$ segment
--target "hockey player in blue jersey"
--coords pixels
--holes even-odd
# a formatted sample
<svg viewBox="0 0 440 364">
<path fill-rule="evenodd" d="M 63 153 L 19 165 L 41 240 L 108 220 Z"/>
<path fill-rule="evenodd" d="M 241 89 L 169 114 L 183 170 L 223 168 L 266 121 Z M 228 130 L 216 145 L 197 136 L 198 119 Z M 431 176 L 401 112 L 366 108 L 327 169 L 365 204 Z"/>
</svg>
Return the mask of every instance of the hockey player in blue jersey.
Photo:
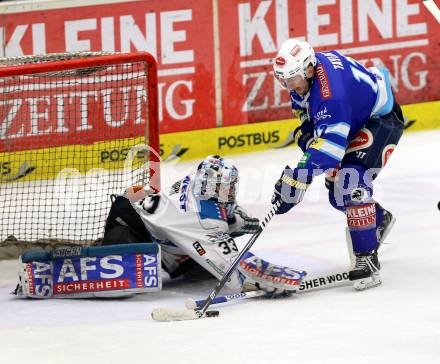
<svg viewBox="0 0 440 364">
<path fill-rule="evenodd" d="M 283 43 L 274 62 L 274 77 L 290 92 L 292 107 L 300 114 L 301 124 L 294 132 L 296 141 L 304 153 L 298 165 L 292 169 L 287 165 L 275 186 L 272 202 L 282 201 L 278 214 L 284 214 L 301 201 L 306 190 L 315 176 L 326 172 L 326 186 L 329 191 L 329 200 L 332 206 L 346 214 L 349 234 L 355 257 L 355 263 L 349 273 L 349 279 L 354 282 L 354 287 L 359 290 L 376 286 L 381 283 L 379 276 L 380 264 L 376 252 L 394 223 L 393 215 L 373 199 L 373 187 L 372 182 L 386 163 L 403 133 L 403 118 L 401 109 L 396 101 L 391 88 L 388 69 L 381 67 L 366 68 L 351 58 L 334 51 L 315 53 L 309 43 L 291 39 Z"/>
</svg>

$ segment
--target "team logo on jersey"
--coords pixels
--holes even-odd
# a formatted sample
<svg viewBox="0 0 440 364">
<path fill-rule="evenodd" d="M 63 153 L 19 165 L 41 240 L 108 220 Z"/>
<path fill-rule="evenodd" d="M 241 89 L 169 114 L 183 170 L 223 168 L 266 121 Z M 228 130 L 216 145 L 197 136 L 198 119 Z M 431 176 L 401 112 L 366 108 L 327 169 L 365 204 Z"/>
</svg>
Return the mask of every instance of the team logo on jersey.
<svg viewBox="0 0 440 364">
<path fill-rule="evenodd" d="M 316 121 L 326 120 L 325 119 L 333 117 L 331 115 L 327 113 L 327 109 L 325 106 L 324 109 L 317 112 L 314 118 L 315 118 Z"/>
<path fill-rule="evenodd" d="M 361 130 L 360 130 L 355 137 L 349 144 L 346 153 L 347 154 L 354 151 L 365 149 L 371 146 L 373 142 L 374 139 L 372 134 L 370 130 L 369 130 L 365 128 Z"/>
<path fill-rule="evenodd" d="M 193 243 L 193 246 L 199 255 L 202 256 L 207 253 L 206 252 L 205 250 L 198 241 L 197 241 Z"/>
<path fill-rule="evenodd" d="M 280 66 L 284 66 L 286 63 L 286 62 L 285 58 L 284 58 L 280 56 L 281 57 L 277 57 L 275 60 L 276 65 Z"/>
<path fill-rule="evenodd" d="M 321 96 L 323 99 L 327 99 L 331 98 L 332 94 L 328 80 L 328 77 L 326 72 L 322 64 L 319 64 L 316 68 L 316 73 L 320 86 Z"/>
<path fill-rule="evenodd" d="M 299 45 L 295 45 L 290 52 L 290 54 L 294 57 L 300 53 L 302 49 L 303 48 Z"/>
<path fill-rule="evenodd" d="M 385 147 L 382 152 L 382 167 L 385 166 L 394 150 L 396 146 L 395 144 L 390 144 Z"/>
</svg>

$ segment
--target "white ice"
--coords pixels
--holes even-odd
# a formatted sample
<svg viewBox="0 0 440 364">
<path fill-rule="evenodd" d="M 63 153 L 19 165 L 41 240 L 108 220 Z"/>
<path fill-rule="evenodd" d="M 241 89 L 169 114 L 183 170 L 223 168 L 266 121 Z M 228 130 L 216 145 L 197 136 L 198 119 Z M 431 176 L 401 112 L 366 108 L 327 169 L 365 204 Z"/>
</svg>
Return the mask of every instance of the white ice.
<svg viewBox="0 0 440 364">
<path fill-rule="evenodd" d="M 440 131 L 405 134 L 387 166 L 378 179 L 375 187 L 376 199 L 395 214 L 397 222 L 388 239 L 389 244 L 380 251 L 382 286 L 358 293 L 348 286 L 300 294 L 290 298 L 277 300 L 257 299 L 220 307 L 220 317 L 193 321 L 162 323 L 152 321 L 148 314 L 156 307 L 183 308 L 186 297 L 204 298 L 216 282 L 212 280 L 165 281 L 163 291 L 156 294 L 146 294 L 121 300 L 18 300 L 7 294 L 14 288 L 16 265 L 14 261 L 0 261 L 0 363 L 135 363 L 291 363 L 339 363 L 419 363 L 440 363 L 440 211 L 436 208 L 440 197 Z M 301 204 L 285 215 L 275 217 L 254 245 L 253 252 L 270 261 L 308 271 L 310 277 L 325 272 L 344 271 L 349 265 L 344 233 L 344 216 L 329 205 L 322 177 L 318 178 Z M 270 207 L 271 191 L 285 164 L 295 165 L 300 157 L 299 149 L 287 148 L 233 157 L 241 173 L 239 200 L 254 216 L 264 217 Z M 162 178 L 166 187 L 175 179 L 195 167 L 196 162 L 162 165 Z M 240 246 L 247 240 L 239 239 Z"/>
</svg>

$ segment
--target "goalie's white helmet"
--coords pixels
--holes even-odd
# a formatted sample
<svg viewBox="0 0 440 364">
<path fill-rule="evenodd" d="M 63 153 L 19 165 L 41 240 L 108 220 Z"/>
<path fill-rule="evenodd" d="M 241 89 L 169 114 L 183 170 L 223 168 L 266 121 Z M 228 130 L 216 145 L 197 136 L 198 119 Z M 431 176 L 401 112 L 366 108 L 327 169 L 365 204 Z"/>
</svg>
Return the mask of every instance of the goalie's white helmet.
<svg viewBox="0 0 440 364">
<path fill-rule="evenodd" d="M 303 79 L 307 79 L 306 71 L 309 65 L 316 66 L 317 61 L 314 50 L 309 43 L 293 39 L 287 39 L 282 45 L 273 63 L 274 74 L 275 78 L 279 81 L 283 88 L 287 88 L 287 81 L 297 75 L 300 75 Z"/>
<path fill-rule="evenodd" d="M 203 160 L 198 166 L 194 181 L 194 193 L 195 195 L 204 199 L 213 199 L 223 203 L 234 203 L 238 187 L 238 170 L 232 162 L 231 160 L 225 159 L 218 155 L 210 155 Z"/>
</svg>

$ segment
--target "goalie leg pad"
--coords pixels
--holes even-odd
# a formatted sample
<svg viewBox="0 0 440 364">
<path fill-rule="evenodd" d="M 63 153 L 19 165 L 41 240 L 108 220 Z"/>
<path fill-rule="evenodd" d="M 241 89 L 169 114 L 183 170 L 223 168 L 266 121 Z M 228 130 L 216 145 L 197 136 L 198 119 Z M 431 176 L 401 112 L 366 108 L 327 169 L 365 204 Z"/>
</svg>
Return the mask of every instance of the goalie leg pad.
<svg viewBox="0 0 440 364">
<path fill-rule="evenodd" d="M 141 243 L 135 244 L 110 245 L 103 247 L 89 247 L 59 248 L 52 252 L 38 251 L 27 252 L 20 257 L 21 267 L 19 274 L 20 280 L 17 294 L 25 297 L 42 298 L 77 298 L 100 297 L 123 297 L 138 293 L 151 292 L 161 290 L 162 283 L 161 278 L 161 266 L 160 247 L 154 243 Z"/>
<path fill-rule="evenodd" d="M 252 252 L 247 252 L 243 257 L 239 265 L 238 270 L 246 277 L 246 281 L 253 283 L 257 283 L 261 289 L 268 290 L 268 288 L 289 291 L 296 291 L 300 288 L 301 281 L 307 272 L 295 270 L 291 268 L 270 263 L 256 256 Z"/>
</svg>

